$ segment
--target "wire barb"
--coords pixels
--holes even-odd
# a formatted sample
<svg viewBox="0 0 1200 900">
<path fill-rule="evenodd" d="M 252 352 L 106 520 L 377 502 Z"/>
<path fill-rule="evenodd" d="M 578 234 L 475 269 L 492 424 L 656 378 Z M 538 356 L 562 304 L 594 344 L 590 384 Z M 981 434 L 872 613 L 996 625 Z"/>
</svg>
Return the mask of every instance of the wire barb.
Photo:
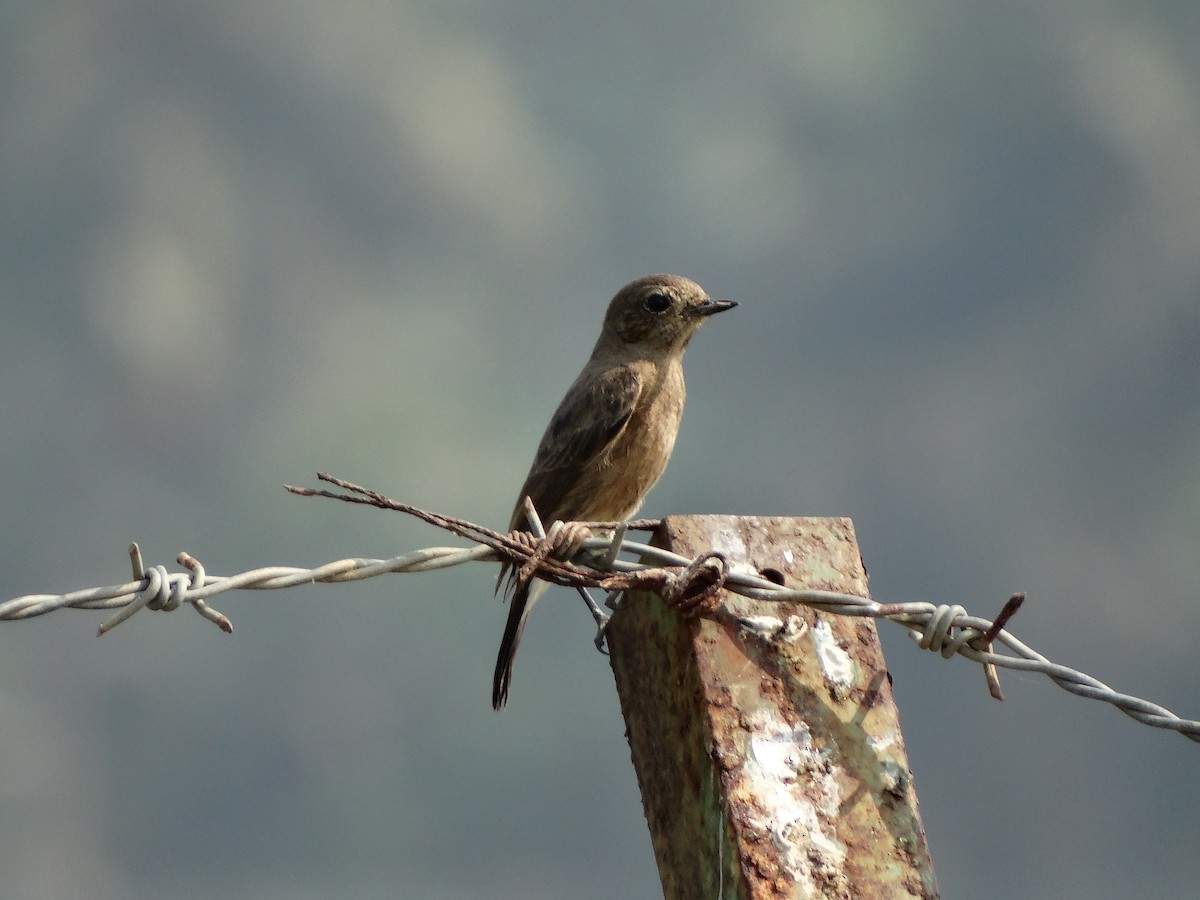
<svg viewBox="0 0 1200 900">
<path fill-rule="evenodd" d="M 141 585 L 120 609 L 98 627 L 97 636 L 102 636 L 144 608 L 162 611 L 173 611 L 187 601 L 203 617 L 214 623 L 226 633 L 232 633 L 232 625 L 228 618 L 206 604 L 198 597 L 189 595 L 189 589 L 203 588 L 206 581 L 205 570 L 199 561 L 185 552 L 178 554 L 177 562 L 191 572 L 190 576 L 168 573 L 164 565 L 145 570 L 139 545 L 135 542 L 128 547 L 133 577 Z M 80 608 L 94 608 L 87 604 L 70 604 Z M 21 618 L 50 611 L 46 609 L 39 612 L 31 612 Z M 0 618 L 6 618 L 2 612 L 9 604 L 5 604 L 0 607 Z M 120 599 L 121 594 L 108 599 Z"/>
<path fill-rule="evenodd" d="M 317 477 L 347 493 L 284 486 L 298 496 L 322 497 L 402 512 L 475 543 L 473 547 L 429 547 L 386 560 L 357 558 L 339 560 L 314 568 L 266 567 L 230 576 L 209 576 L 197 559 L 181 552 L 176 561 L 188 571 L 170 574 L 162 565 L 145 569 L 137 543 L 128 548 L 134 580 L 125 584 L 87 589 L 61 595 L 27 595 L 0 602 L 0 620 L 22 620 L 65 608 L 118 610 L 99 626 L 102 635 L 144 608 L 169 611 L 186 603 L 226 632 L 233 631 L 229 619 L 204 603 L 209 597 L 232 590 L 278 590 L 300 585 L 357 581 L 391 572 L 423 572 L 479 561 L 507 561 L 516 569 L 555 584 L 579 588 L 598 587 L 612 595 L 629 591 L 650 591 L 665 597 L 684 613 L 720 619 L 725 610 L 718 600 L 722 589 L 756 600 L 802 604 L 830 614 L 890 620 L 909 630 L 919 645 L 949 658 L 957 655 L 982 665 L 992 696 L 1000 697 L 997 668 L 1039 673 L 1073 694 L 1111 704 L 1135 720 L 1152 727 L 1175 731 L 1200 744 L 1200 721 L 1185 720 L 1155 703 L 1118 692 L 1088 674 L 1054 663 L 1019 640 L 1006 627 L 1026 597 L 1015 593 L 993 621 L 969 615 L 963 606 L 914 602 L 882 604 L 867 598 L 827 591 L 788 589 L 756 574 L 732 570 L 722 554 L 710 551 L 693 560 L 625 537 L 618 529 L 653 530 L 659 521 L 556 523 L 558 530 L 588 529 L 600 535 L 581 541 L 572 562 L 544 552 L 549 542 L 534 509 L 526 512 L 536 532 L 499 532 L 463 520 L 404 504 L 324 472 Z M 627 553 L 639 561 L 619 557 Z"/>
</svg>

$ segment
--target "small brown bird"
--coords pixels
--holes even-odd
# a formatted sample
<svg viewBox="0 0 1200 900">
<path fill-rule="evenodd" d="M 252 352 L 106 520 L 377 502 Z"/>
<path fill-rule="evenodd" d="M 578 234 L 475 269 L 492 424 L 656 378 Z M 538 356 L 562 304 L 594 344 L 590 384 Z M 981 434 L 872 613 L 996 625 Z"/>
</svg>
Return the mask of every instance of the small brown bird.
<svg viewBox="0 0 1200 900">
<path fill-rule="evenodd" d="M 618 292 L 609 305 L 598 340 L 587 363 L 562 400 L 540 442 L 511 519 L 510 530 L 528 528 L 523 506 L 527 495 L 547 529 L 553 521 L 623 521 L 634 514 L 665 469 L 673 449 L 685 401 L 682 357 L 688 342 L 708 316 L 737 306 L 733 301 L 713 300 L 696 282 L 674 275 L 650 275 L 628 284 Z M 531 607 L 550 584 L 539 580 L 514 595 L 495 668 L 492 701 L 496 710 L 506 705 L 514 659 Z M 497 587 L 512 567 L 504 564 Z"/>
</svg>

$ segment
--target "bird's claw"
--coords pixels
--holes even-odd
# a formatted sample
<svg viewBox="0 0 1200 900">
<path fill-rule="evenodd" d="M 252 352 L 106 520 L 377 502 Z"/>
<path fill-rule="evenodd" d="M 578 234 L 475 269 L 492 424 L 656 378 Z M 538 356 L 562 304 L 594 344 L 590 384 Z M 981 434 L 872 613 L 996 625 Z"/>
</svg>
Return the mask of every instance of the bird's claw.
<svg viewBox="0 0 1200 900">
<path fill-rule="evenodd" d="M 606 617 L 602 623 L 598 622 L 597 632 L 594 641 L 595 647 L 602 655 L 609 656 L 610 654 L 606 646 L 608 626 L 612 617 Z"/>
<path fill-rule="evenodd" d="M 611 617 L 599 607 L 584 587 L 578 587 L 577 589 L 584 600 L 597 626 L 597 632 L 594 642 L 598 651 L 607 654 L 604 648 L 607 630 Z"/>
<path fill-rule="evenodd" d="M 576 555 L 583 543 L 589 539 L 592 535 L 591 529 L 583 523 L 575 522 L 565 522 L 557 520 L 552 523 L 545 540 L 552 546 L 551 555 L 558 559 L 569 560 Z"/>
</svg>

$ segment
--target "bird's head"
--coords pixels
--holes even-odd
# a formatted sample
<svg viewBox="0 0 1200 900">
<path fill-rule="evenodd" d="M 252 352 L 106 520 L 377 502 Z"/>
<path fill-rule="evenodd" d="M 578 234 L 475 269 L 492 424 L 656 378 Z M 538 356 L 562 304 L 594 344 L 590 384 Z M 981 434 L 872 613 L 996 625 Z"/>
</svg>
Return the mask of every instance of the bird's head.
<svg viewBox="0 0 1200 900">
<path fill-rule="evenodd" d="M 623 287 L 612 300 L 605 316 L 602 339 L 650 353 L 659 352 L 682 351 L 694 333 L 709 316 L 736 306 L 734 301 L 712 299 L 698 284 L 685 277 L 659 274 L 643 277 Z"/>
</svg>

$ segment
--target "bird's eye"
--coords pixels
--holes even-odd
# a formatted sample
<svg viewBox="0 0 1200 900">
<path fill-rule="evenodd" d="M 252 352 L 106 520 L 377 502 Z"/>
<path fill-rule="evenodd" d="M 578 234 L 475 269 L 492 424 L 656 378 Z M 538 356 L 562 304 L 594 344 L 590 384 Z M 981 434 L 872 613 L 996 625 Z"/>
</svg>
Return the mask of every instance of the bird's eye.
<svg viewBox="0 0 1200 900">
<path fill-rule="evenodd" d="M 652 313 L 662 313 L 670 307 L 670 299 L 663 293 L 656 292 L 647 296 L 644 302 L 645 308 Z"/>
</svg>

